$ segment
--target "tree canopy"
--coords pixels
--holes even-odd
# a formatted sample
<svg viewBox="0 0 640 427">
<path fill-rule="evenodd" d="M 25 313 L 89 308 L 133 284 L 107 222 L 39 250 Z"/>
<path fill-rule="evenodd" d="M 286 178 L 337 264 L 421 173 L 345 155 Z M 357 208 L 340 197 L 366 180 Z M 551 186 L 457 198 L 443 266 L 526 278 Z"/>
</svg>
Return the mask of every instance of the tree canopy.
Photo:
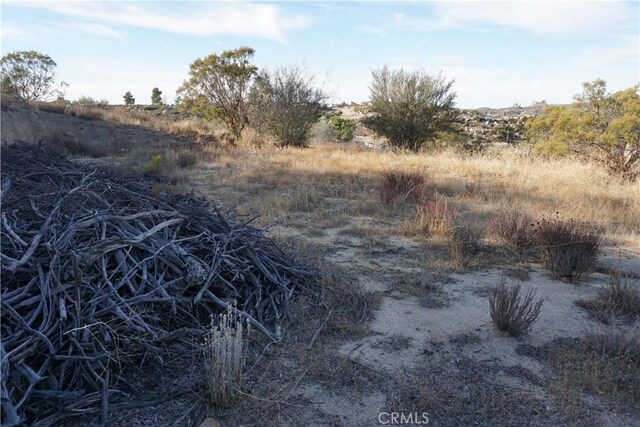
<svg viewBox="0 0 640 427">
<path fill-rule="evenodd" d="M 597 79 L 583 84 L 583 91 L 574 97 L 574 102 L 569 106 L 547 106 L 541 115 L 526 122 L 526 131 L 529 141 L 533 143 L 536 151 L 545 154 L 561 155 L 572 152 L 595 157 L 606 164 L 610 169 L 632 179 L 640 175 L 640 104 L 639 85 L 612 93 L 607 92 L 605 80 Z"/>
<path fill-rule="evenodd" d="M 430 75 L 422 71 L 409 72 L 402 69 L 393 71 L 386 66 L 380 69 L 372 71 L 372 81 L 370 85 L 370 109 L 375 114 L 363 120 L 364 124 L 375 132 L 388 138 L 389 142 L 395 147 L 416 150 L 420 149 L 426 142 L 435 137 L 441 132 L 451 130 L 453 124 L 457 117 L 457 113 L 454 108 L 456 93 L 452 92 L 453 80 L 448 81 L 440 75 Z"/>
<path fill-rule="evenodd" d="M 2 94 L 14 97 L 23 100 L 45 100 L 57 94 L 57 92 L 54 88 L 56 63 L 52 58 L 47 55 L 34 51 L 19 51 L 9 53 L 1 58 L 2 77 Z"/>
<path fill-rule="evenodd" d="M 197 103 L 203 101 L 213 107 L 216 115 L 222 120 L 237 139 L 249 121 L 249 112 L 250 104 L 249 95 L 254 77 L 257 72 L 257 67 L 251 63 L 255 51 L 248 47 L 241 47 L 237 49 L 224 51 L 221 55 L 212 54 L 202 59 L 198 59 L 190 65 L 189 77 L 177 91 L 178 96 L 185 102 Z"/>
</svg>

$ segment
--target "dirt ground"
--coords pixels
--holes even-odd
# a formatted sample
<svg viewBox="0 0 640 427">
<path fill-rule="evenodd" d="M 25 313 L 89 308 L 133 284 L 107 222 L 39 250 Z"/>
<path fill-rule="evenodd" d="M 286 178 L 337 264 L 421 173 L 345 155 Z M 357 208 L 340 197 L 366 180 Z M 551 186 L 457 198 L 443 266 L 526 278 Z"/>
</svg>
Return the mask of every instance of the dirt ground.
<svg viewBox="0 0 640 427">
<path fill-rule="evenodd" d="M 631 285 L 640 287 L 640 253 L 610 244 L 602 249 L 598 269 L 579 285 L 559 281 L 534 261 L 504 256 L 504 250 L 488 245 L 482 255 L 466 269 L 453 269 L 445 240 L 405 231 L 413 217 L 414 206 L 379 208 L 374 178 L 345 174 L 355 189 L 347 194 L 340 190 L 326 194 L 305 193 L 306 201 L 290 200 L 298 171 L 278 170 L 269 182 L 230 163 L 223 153 L 201 162 L 196 168 L 175 172 L 183 188 L 209 198 L 226 211 L 236 210 L 242 219 L 260 212 L 259 224 L 273 224 L 269 235 L 286 248 L 299 250 L 301 257 L 312 259 L 323 270 L 322 295 L 300 295 L 295 319 L 287 326 L 283 342 L 276 345 L 252 335 L 245 384 L 236 406 L 226 409 L 207 407 L 201 368 L 198 359 L 177 359 L 168 369 L 135 372 L 157 390 L 181 388 L 185 393 L 144 409 L 113 412 L 111 425 L 195 425 L 208 416 L 224 426 L 282 425 L 335 426 L 371 426 L 388 424 L 392 413 L 412 414 L 424 424 L 439 426 L 514 426 L 587 425 L 620 426 L 640 425 L 639 400 L 619 399 L 570 383 L 571 370 L 560 371 L 550 361 L 549 353 L 604 327 L 575 302 L 595 297 L 609 282 L 611 272 L 623 274 Z M 540 317 L 528 334 L 516 339 L 496 330 L 489 315 L 488 290 L 501 281 L 520 284 L 525 291 L 532 287 L 544 301 Z M 111 141 L 142 136 L 141 142 L 166 138 L 138 127 L 131 133 L 112 124 L 56 117 L 57 133 Z M 3 112 L 2 137 L 36 141 L 49 131 L 32 127 L 23 118 L 19 125 Z M 251 152 L 264 166 L 277 169 L 276 156 Z M 486 206 L 476 199 L 475 214 L 486 218 Z M 41 124 L 45 113 L 34 112 L 30 120 Z"/>
</svg>

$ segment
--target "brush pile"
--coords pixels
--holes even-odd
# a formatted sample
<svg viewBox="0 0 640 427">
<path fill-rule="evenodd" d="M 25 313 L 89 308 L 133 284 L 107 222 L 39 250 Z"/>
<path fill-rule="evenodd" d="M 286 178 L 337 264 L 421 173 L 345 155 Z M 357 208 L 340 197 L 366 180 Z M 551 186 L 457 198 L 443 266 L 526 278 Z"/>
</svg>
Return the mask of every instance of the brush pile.
<svg viewBox="0 0 640 427">
<path fill-rule="evenodd" d="M 309 289 L 316 271 L 286 254 L 264 235 L 266 231 L 244 222 L 235 222 L 193 195 L 155 194 L 151 189 L 158 180 L 142 176 L 116 177 L 105 170 L 88 168 L 32 145 L 2 146 L 1 274 L 2 280 L 0 357 L 2 425 L 33 424 L 51 425 L 70 415 L 100 413 L 105 424 L 110 400 L 114 409 L 118 403 L 131 398 L 124 391 L 128 380 L 121 375 L 128 368 L 155 361 L 160 364 L 177 349 L 192 351 L 212 317 L 230 308 L 273 341 L 280 340 L 280 322 L 289 316 L 291 302 L 297 290 Z"/>
</svg>

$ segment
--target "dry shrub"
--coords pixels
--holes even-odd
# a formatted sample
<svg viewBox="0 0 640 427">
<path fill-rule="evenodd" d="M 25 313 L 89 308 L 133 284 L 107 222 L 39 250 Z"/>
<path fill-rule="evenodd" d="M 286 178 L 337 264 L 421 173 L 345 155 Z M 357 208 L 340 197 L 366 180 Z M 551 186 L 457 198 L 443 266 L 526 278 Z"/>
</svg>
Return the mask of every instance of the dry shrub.
<svg viewBox="0 0 640 427">
<path fill-rule="evenodd" d="M 229 308 L 226 313 L 219 315 L 217 326 L 212 318 L 210 329 L 205 338 L 204 349 L 207 377 L 207 383 L 212 403 L 218 407 L 229 407 L 235 399 L 242 383 L 242 373 L 245 358 L 244 347 L 244 331 L 243 322 Z"/>
<path fill-rule="evenodd" d="M 640 322 L 637 322 L 632 328 L 621 328 L 617 326 L 608 326 L 589 333 L 583 338 L 556 341 L 549 344 L 549 362 L 563 380 L 563 390 L 564 394 L 576 390 L 598 396 L 602 396 L 608 400 L 620 403 L 626 407 L 637 406 L 640 400 Z"/>
<path fill-rule="evenodd" d="M 458 214 L 458 208 L 450 203 L 446 197 L 435 192 L 431 197 L 425 199 L 417 205 L 417 209 L 416 222 L 419 229 L 428 234 L 434 235 L 445 236 L 449 234 L 453 227 L 455 219 Z"/>
<path fill-rule="evenodd" d="M 452 259 L 455 265 L 460 268 L 465 268 L 479 255 L 482 250 L 481 239 L 482 231 L 467 222 L 454 228 L 451 234 L 450 251 Z"/>
<path fill-rule="evenodd" d="M 246 127 L 242 132 L 240 136 L 237 141 L 237 145 L 245 147 L 254 147 L 259 148 L 263 146 L 267 143 L 267 138 L 261 133 L 255 129 L 251 127 Z"/>
<path fill-rule="evenodd" d="M 595 269 L 601 239 L 603 232 L 601 228 L 585 223 L 578 222 L 573 219 L 564 221 L 557 217 L 553 219 L 544 218 L 535 224 L 534 229 L 536 243 L 539 247 L 543 266 L 551 271 L 554 276 L 567 279 L 573 282 L 578 282 L 582 277 Z"/>
<path fill-rule="evenodd" d="M 193 150 L 183 150 L 176 153 L 175 159 L 177 166 L 181 168 L 191 168 L 196 167 L 200 160 L 201 154 Z"/>
<path fill-rule="evenodd" d="M 583 307 L 592 315 L 603 323 L 615 323 L 615 320 L 632 321 L 640 317 L 640 289 L 621 275 L 617 274 L 611 276 L 607 287 L 600 291 L 594 299 L 577 301 L 577 305 Z"/>
<path fill-rule="evenodd" d="M 411 172 L 407 171 L 388 171 L 383 174 L 380 186 L 380 193 L 383 204 L 392 204 L 398 199 L 415 202 L 422 199 L 427 188 L 426 177 L 422 174 L 415 171 Z"/>
<path fill-rule="evenodd" d="M 520 336 L 528 331 L 538 318 L 544 300 L 534 301 L 535 289 L 530 289 L 522 296 L 520 286 L 516 284 L 508 285 L 502 280 L 499 284 L 491 289 L 489 294 L 490 312 L 492 320 L 498 329 L 506 332 L 513 336 Z"/>
<path fill-rule="evenodd" d="M 486 229 L 487 236 L 494 238 L 506 244 L 512 249 L 518 251 L 531 247 L 534 243 L 534 221 L 530 216 L 518 208 L 510 208 L 497 212 L 491 219 Z"/>
</svg>

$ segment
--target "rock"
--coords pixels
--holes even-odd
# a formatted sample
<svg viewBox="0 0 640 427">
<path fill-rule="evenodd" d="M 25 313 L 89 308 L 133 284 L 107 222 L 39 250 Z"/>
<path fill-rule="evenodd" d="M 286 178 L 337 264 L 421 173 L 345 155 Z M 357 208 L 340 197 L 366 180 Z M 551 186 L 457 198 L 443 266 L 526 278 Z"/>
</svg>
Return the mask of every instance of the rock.
<svg viewBox="0 0 640 427">
<path fill-rule="evenodd" d="M 205 418 L 199 427 L 221 427 L 221 424 L 216 420 L 212 418 Z"/>
</svg>

